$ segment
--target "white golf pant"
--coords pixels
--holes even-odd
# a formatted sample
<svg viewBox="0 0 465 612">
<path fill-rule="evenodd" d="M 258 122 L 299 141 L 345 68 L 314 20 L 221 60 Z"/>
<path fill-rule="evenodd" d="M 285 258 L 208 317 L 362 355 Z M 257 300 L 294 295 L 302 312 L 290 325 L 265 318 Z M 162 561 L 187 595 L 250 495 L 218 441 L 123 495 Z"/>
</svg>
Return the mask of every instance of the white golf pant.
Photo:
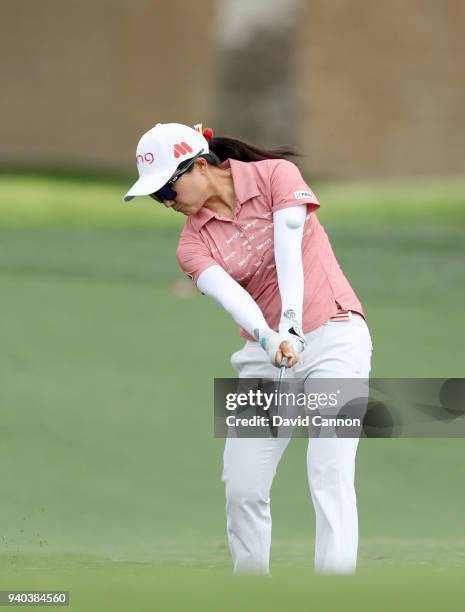
<svg viewBox="0 0 465 612">
<path fill-rule="evenodd" d="M 270 510 L 270 492 L 277 466 L 291 438 L 249 438 L 227 437 L 225 446 L 222 479 L 225 483 L 226 493 L 227 535 L 233 562 L 234 574 L 245 573 L 269 574 L 272 520 Z M 359 438 L 310 438 L 307 452 L 307 470 L 309 487 L 316 514 L 315 557 L 315 572 L 320 573 L 352 574 L 356 568 L 358 541 L 358 518 L 354 483 L 356 454 Z M 297 365 L 285 374 L 296 378 L 368 378 L 371 366 L 372 344 L 366 321 L 354 312 L 352 319 L 344 321 L 329 321 L 306 335 L 308 344 Z M 256 342 L 247 341 L 242 349 L 232 355 L 231 362 L 240 378 L 276 378 L 277 370 L 269 361 L 267 354 Z"/>
</svg>

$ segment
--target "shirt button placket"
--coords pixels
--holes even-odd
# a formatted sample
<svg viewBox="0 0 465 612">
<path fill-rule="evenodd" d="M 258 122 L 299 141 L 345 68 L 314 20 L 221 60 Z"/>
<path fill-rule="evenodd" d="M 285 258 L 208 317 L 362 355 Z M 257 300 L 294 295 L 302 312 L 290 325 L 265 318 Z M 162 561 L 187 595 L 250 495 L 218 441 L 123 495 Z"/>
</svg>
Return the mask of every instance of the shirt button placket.
<svg viewBox="0 0 465 612">
<path fill-rule="evenodd" d="M 247 236 L 243 227 L 240 223 L 236 222 L 235 221 L 235 226 L 237 227 L 240 232 L 239 236 L 241 239 L 245 237 L 248 243 L 248 239 Z M 250 248 L 252 247 L 248 246 L 248 250 L 252 249 Z"/>
<path fill-rule="evenodd" d="M 248 252 L 252 251 L 252 246 L 249 241 L 249 239 L 245 231 L 245 229 L 240 223 L 236 222 L 235 223 L 236 227 L 240 230 L 241 234 L 240 233 L 240 238 L 245 238 L 247 242 L 246 249 Z"/>
</svg>

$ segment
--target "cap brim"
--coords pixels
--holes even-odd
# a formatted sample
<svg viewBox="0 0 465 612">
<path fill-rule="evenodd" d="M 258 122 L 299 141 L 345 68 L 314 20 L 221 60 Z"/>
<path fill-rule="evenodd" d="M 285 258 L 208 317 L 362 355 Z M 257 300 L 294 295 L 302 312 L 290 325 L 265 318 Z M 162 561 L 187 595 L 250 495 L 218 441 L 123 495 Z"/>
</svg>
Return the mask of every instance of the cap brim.
<svg viewBox="0 0 465 612">
<path fill-rule="evenodd" d="M 131 201 L 135 197 L 148 195 L 160 189 L 169 179 L 172 176 L 174 169 L 169 169 L 162 172 L 139 178 L 139 179 L 126 194 L 123 199 L 126 202 Z"/>
</svg>

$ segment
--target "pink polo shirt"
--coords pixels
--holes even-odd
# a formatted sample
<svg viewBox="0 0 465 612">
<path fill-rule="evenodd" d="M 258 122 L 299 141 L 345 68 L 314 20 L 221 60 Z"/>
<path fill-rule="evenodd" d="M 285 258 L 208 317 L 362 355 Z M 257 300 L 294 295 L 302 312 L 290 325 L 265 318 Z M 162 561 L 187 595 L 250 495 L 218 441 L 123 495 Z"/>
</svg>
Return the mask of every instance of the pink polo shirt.
<svg viewBox="0 0 465 612">
<path fill-rule="evenodd" d="M 200 274 L 211 265 L 220 265 L 249 293 L 261 309 L 270 328 L 277 331 L 281 314 L 281 303 L 274 257 L 273 212 L 286 208 L 307 204 L 307 212 L 302 241 L 302 257 L 304 273 L 303 330 L 306 334 L 315 329 L 337 313 L 340 308 L 358 312 L 365 318 L 361 304 L 338 264 L 327 235 L 314 212 L 321 206 L 294 163 L 283 159 L 273 159 L 254 162 L 243 162 L 228 158 L 219 166 L 224 169 L 231 169 L 236 199 L 233 219 L 225 218 L 205 208 L 188 217 L 179 239 L 176 256 L 181 269 L 196 283 Z M 240 334 L 250 340 L 255 340 L 241 327 Z"/>
</svg>

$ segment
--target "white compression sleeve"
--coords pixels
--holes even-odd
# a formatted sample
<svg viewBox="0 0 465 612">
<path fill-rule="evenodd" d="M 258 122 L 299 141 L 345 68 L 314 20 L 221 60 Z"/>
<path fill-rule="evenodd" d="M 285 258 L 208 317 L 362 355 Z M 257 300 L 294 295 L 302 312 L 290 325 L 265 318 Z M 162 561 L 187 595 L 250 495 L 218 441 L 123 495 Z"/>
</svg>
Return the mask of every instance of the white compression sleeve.
<svg viewBox="0 0 465 612">
<path fill-rule="evenodd" d="M 201 273 L 197 282 L 197 286 L 201 292 L 211 297 L 221 305 L 231 315 L 235 322 L 245 329 L 252 337 L 256 337 L 255 329 L 261 332 L 269 328 L 261 310 L 248 292 L 238 283 L 219 265 L 215 265 L 208 268 Z"/>
<path fill-rule="evenodd" d="M 307 210 L 307 205 L 300 205 L 276 211 L 273 216 L 274 224 L 274 245 L 276 269 L 282 305 L 281 314 L 281 321 L 283 317 L 283 313 L 290 310 L 294 311 L 295 315 L 294 319 L 302 326 L 302 320 L 304 285 L 304 277 L 302 259 L 302 239 Z"/>
</svg>

